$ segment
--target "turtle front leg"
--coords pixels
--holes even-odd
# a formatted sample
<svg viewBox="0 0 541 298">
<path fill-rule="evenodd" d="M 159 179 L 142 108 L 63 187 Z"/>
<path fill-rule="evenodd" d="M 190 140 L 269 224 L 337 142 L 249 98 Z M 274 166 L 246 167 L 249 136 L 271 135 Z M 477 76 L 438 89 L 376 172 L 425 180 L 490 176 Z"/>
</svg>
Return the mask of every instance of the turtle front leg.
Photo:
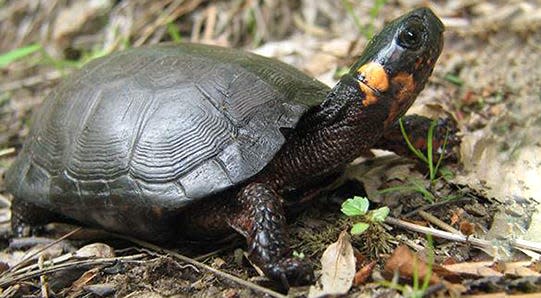
<svg viewBox="0 0 541 298">
<path fill-rule="evenodd" d="M 247 238 L 249 259 L 260 267 L 269 278 L 282 282 L 283 286 L 307 284 L 313 280 L 313 269 L 309 264 L 297 259 L 292 258 L 288 243 L 286 229 L 286 222 L 281 197 L 264 183 L 250 183 L 237 196 L 235 211 L 230 214 L 228 222 L 231 227 Z"/>
</svg>

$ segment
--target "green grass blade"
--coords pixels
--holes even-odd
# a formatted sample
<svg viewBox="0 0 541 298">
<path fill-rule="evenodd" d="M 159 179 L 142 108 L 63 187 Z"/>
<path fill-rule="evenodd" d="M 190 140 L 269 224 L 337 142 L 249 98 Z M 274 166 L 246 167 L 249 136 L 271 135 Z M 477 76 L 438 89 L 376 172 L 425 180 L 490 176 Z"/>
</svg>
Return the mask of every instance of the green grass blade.
<svg viewBox="0 0 541 298">
<path fill-rule="evenodd" d="M 383 194 L 395 192 L 403 192 L 416 191 L 417 189 L 417 187 L 410 185 L 398 185 L 400 186 L 396 186 L 385 188 L 386 189 L 377 190 L 378 195 L 379 194 Z"/>
<path fill-rule="evenodd" d="M 354 12 L 353 7 L 349 0 L 341 0 L 342 4 L 347 13 L 352 17 L 355 24 L 359 32 L 363 32 L 363 26 L 358 15 Z"/>
<path fill-rule="evenodd" d="M 401 117 L 399 120 L 399 124 L 401 132 L 405 141 L 406 141 L 408 148 L 420 159 L 426 163 L 428 163 L 428 162 L 427 158 L 423 155 L 421 151 L 414 147 L 409 139 L 409 138 L 406 132 Z"/>
<path fill-rule="evenodd" d="M 441 165 L 441 163 L 445 154 L 445 152 L 448 140 L 449 134 L 449 130 L 446 130 L 446 132 L 443 145 L 442 146 L 442 152 L 439 157 L 437 162 L 435 168 L 436 173 L 439 172 L 439 169 Z"/>
<path fill-rule="evenodd" d="M 415 293 L 417 293 L 419 289 L 419 272 L 418 260 L 416 256 L 414 256 L 413 261 L 413 266 L 412 279 L 413 285 L 412 285 L 414 294 Z"/>
<path fill-rule="evenodd" d="M 414 179 L 413 179 L 409 181 L 413 186 L 415 191 L 422 194 L 424 198 L 428 201 L 432 203 L 435 202 L 435 198 L 433 194 L 423 185 L 418 181 Z"/>
<path fill-rule="evenodd" d="M 42 46 L 38 44 L 33 44 L 28 46 L 16 49 L 0 55 L 0 68 L 2 68 L 15 61 L 23 58 L 42 49 Z"/>
<path fill-rule="evenodd" d="M 434 131 L 435 127 L 437 124 L 436 120 L 433 120 L 430 125 L 428 132 L 427 141 L 427 156 L 428 162 L 427 162 L 429 169 L 430 176 L 430 180 L 432 183 L 433 179 L 434 181 L 435 175 L 433 160 L 433 139 Z"/>
<path fill-rule="evenodd" d="M 173 43 L 177 44 L 182 42 L 182 39 L 179 28 L 173 22 L 169 22 L 168 24 L 167 22 L 167 31 L 173 42 Z"/>
<path fill-rule="evenodd" d="M 427 241 L 429 250 L 428 251 L 428 259 L 427 261 L 428 271 L 424 278 L 422 288 L 421 288 L 423 292 L 425 292 L 427 288 L 428 289 L 433 269 L 434 259 L 434 249 L 432 236 L 431 234 L 427 234 Z"/>
</svg>

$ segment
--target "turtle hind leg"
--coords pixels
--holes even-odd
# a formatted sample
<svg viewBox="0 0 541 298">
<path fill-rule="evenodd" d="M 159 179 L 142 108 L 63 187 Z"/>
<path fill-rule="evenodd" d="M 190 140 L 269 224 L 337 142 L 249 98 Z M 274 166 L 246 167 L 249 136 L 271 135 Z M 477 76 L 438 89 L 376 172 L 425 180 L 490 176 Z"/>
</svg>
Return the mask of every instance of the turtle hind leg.
<svg viewBox="0 0 541 298">
<path fill-rule="evenodd" d="M 11 205 L 11 223 L 12 231 L 15 237 L 24 237 L 38 233 L 43 229 L 43 225 L 57 220 L 60 218 L 57 214 L 43 208 L 39 207 L 32 203 L 16 198 L 14 198 Z"/>
<path fill-rule="evenodd" d="M 307 263 L 299 259 L 292 258 L 290 249 L 288 245 L 286 229 L 286 222 L 282 205 L 282 200 L 277 193 L 265 184 L 259 183 L 251 183 L 241 190 L 236 199 L 236 205 L 233 212 L 229 215 L 228 222 L 231 227 L 247 238 L 249 259 L 264 271 L 267 277 L 281 282 L 287 288 L 290 283 L 296 285 L 306 284 L 313 281 L 313 268 Z"/>
</svg>

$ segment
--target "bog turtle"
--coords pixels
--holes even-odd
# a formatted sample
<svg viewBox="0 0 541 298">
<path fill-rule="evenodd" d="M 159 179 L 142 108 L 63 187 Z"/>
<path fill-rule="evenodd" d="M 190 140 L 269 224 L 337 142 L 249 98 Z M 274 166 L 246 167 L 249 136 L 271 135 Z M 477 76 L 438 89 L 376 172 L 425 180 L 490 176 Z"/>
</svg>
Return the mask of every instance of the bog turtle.
<svg viewBox="0 0 541 298">
<path fill-rule="evenodd" d="M 312 277 L 312 269 L 304 261 L 291 257 L 285 230 L 284 199 L 294 191 L 318 187 L 321 182 L 343 169 L 345 165 L 376 144 L 384 144 L 384 135 L 407 110 L 427 82 L 442 48 L 443 25 L 431 10 L 420 7 L 387 24 L 381 32 L 371 40 L 360 57 L 332 89 L 292 67 L 278 61 L 238 50 L 198 44 L 156 45 L 126 50 L 95 60 L 64 80 L 48 97 L 34 116 L 30 133 L 18 157 L 6 174 L 7 190 L 14 195 L 12 223 L 15 233 L 21 233 L 25 225 L 37 225 L 56 220 L 69 220 L 158 242 L 217 237 L 234 230 L 246 238 L 249 257 L 271 279 L 303 284 Z"/>
</svg>

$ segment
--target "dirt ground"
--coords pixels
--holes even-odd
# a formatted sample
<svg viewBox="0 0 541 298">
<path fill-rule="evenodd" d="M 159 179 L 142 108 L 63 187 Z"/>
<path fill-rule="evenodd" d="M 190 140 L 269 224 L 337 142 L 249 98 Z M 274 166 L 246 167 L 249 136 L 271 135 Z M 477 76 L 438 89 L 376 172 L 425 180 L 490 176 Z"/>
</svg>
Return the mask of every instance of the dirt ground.
<svg viewBox="0 0 541 298">
<path fill-rule="evenodd" d="M 401 297 L 480 295 L 530 297 L 541 294 L 541 183 L 541 3 L 537 1 L 422 1 L 412 0 L 390 1 L 377 8 L 381 1 L 329 0 L 310 1 L 254 0 L 215 1 L 187 0 L 125 1 L 0 0 L 0 54 L 35 44 L 36 52 L 16 61 L 0 65 L 0 177 L 4 174 L 23 144 L 32 114 L 42 101 L 61 80 L 89 60 L 124 48 L 171 41 L 206 43 L 245 49 L 289 63 L 329 85 L 333 85 L 341 72 L 360 54 L 369 36 L 386 22 L 417 6 L 428 5 L 446 24 L 444 49 L 429 83 L 409 112 L 434 117 L 447 117 L 456 121 L 461 139 L 456 161 L 444 161 L 444 175 L 431 183 L 427 177 L 427 167 L 422 161 L 407 159 L 383 152 L 374 152 L 374 158 L 356 160 L 345 173 L 346 186 L 326 192 L 307 208 L 291 218 L 289 231 L 295 251 L 314 263 L 318 276 L 325 276 L 330 270 L 320 258 L 341 243 L 341 253 L 352 260 L 348 263 L 333 262 L 347 278 L 344 297 Z M 318 296 L 310 287 L 291 288 L 289 292 L 262 277 L 243 255 L 244 242 L 239 238 L 221 243 L 191 243 L 183 247 L 164 248 L 100 231 L 61 224 L 51 224 L 31 238 L 14 238 L 9 227 L 11 198 L 0 179 L 0 297 L 103 297 L 187 297 Z M 371 202 L 371 209 L 388 206 L 391 213 L 384 223 L 372 225 L 362 236 L 340 237 L 341 231 L 348 231 L 355 221 L 340 213 L 340 203 L 352 195 L 367 195 Z M 424 287 L 414 285 L 426 277 L 431 282 Z"/>
</svg>

